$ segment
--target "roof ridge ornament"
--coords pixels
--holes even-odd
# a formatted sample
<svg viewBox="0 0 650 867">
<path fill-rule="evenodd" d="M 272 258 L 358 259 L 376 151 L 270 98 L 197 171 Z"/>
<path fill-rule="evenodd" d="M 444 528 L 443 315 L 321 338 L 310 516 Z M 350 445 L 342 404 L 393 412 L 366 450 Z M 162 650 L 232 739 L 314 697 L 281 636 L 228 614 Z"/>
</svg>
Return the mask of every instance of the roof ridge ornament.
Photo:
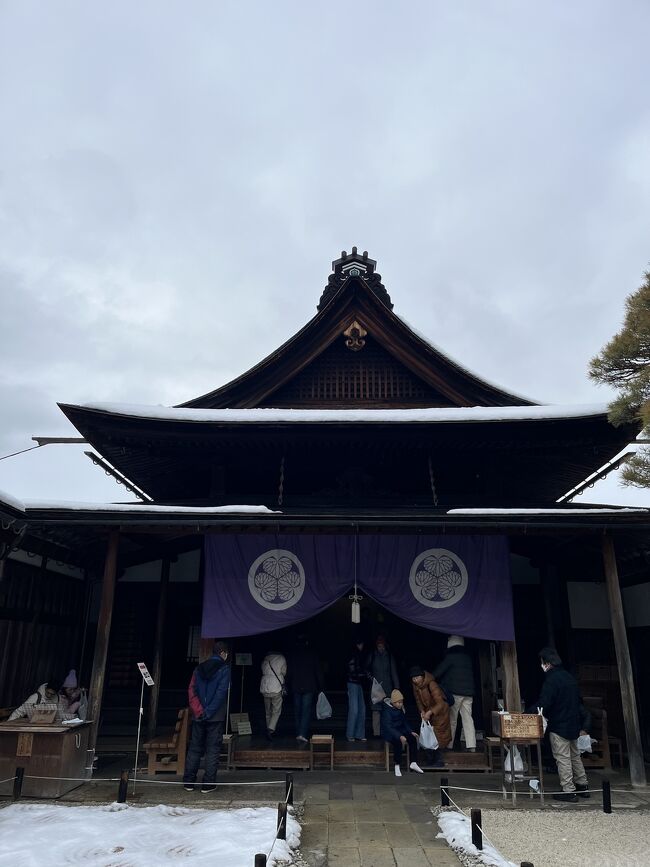
<svg viewBox="0 0 650 867">
<path fill-rule="evenodd" d="M 344 249 L 340 258 L 332 262 L 332 272 L 328 278 L 328 282 L 322 294 L 317 307 L 319 311 L 326 306 L 344 282 L 350 278 L 361 278 L 371 290 L 389 309 L 393 310 L 393 305 L 389 295 L 381 281 L 381 275 L 375 271 L 377 260 L 370 259 L 366 250 L 359 254 L 355 245 L 349 255 Z"/>
</svg>

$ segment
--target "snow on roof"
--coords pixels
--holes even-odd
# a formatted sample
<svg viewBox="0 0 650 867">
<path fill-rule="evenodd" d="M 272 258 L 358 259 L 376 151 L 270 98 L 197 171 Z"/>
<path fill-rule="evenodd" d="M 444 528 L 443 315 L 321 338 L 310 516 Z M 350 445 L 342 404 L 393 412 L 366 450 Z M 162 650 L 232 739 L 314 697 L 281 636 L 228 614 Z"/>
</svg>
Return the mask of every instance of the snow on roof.
<svg viewBox="0 0 650 867">
<path fill-rule="evenodd" d="M 206 515 L 226 513 L 241 514 L 281 514 L 262 505 L 229 505 L 204 507 L 161 505 L 140 502 L 126 503 L 107 503 L 46 500 L 42 501 L 28 498 L 23 506 L 28 510 L 56 510 L 112 512 L 168 514 L 202 514 Z"/>
<path fill-rule="evenodd" d="M 649 509 L 640 507 L 602 508 L 547 508 L 543 509 L 521 508 L 468 508 L 452 509 L 447 511 L 447 515 L 466 515 L 470 516 L 485 515 L 563 515 L 567 514 L 572 515 L 609 514 L 632 513 L 649 513 Z"/>
<path fill-rule="evenodd" d="M 4 505 L 8 506 L 17 511 L 25 512 L 25 504 L 20 500 L 14 497 L 8 493 L 0 490 L 0 507 Z"/>
<path fill-rule="evenodd" d="M 241 424 L 270 423 L 438 423 L 491 422 L 566 419 L 606 415 L 609 406 L 605 403 L 592 404 L 491 407 L 476 406 L 468 407 L 404 409 L 374 409 L 354 410 L 253 408 L 249 409 L 207 409 L 166 407 L 159 405 L 146 405 L 100 402 L 81 405 L 81 408 L 125 417 L 169 421 L 181 421 L 201 423 Z"/>
</svg>

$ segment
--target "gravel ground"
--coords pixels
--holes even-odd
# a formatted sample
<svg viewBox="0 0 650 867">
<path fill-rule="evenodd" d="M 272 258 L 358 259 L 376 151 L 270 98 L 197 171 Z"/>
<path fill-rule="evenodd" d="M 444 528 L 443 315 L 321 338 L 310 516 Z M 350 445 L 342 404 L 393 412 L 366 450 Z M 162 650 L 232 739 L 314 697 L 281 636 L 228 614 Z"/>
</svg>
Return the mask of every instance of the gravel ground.
<svg viewBox="0 0 650 867">
<path fill-rule="evenodd" d="M 523 860 L 532 862 L 535 867 L 646 867 L 650 864 L 650 814 L 646 811 L 630 810 L 609 815 L 593 810 L 565 810 L 551 808 L 543 811 L 522 811 L 513 816 L 513 810 L 483 810 L 481 824 L 493 845 L 506 857 L 518 864 Z"/>
</svg>

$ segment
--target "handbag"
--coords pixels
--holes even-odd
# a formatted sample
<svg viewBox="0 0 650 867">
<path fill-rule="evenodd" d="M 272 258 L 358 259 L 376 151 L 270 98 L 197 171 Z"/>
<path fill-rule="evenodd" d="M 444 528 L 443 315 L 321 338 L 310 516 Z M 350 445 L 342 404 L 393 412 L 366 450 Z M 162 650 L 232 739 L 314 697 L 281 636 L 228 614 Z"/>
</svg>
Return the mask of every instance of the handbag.
<svg viewBox="0 0 650 867">
<path fill-rule="evenodd" d="M 280 684 L 281 688 L 281 694 L 283 698 L 287 696 L 288 691 L 283 680 L 281 680 L 269 660 L 269 665 L 274 675 Z"/>
<path fill-rule="evenodd" d="M 437 749 L 439 745 L 435 732 L 430 722 L 426 720 L 423 720 L 420 727 L 419 746 L 424 749 L 433 750 Z"/>
</svg>

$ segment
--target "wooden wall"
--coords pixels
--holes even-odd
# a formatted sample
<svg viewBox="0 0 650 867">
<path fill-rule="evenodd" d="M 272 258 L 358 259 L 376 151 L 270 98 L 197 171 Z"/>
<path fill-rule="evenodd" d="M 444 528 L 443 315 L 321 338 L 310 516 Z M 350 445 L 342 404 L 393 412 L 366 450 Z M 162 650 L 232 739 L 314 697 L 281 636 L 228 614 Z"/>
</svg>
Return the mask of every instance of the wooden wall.
<svg viewBox="0 0 650 867">
<path fill-rule="evenodd" d="M 40 558 L 35 558 L 34 565 L 11 560 L 6 561 L 3 577 L 0 581 L 0 707 L 13 706 L 20 703 L 42 683 L 51 678 L 64 677 L 70 668 L 79 669 L 80 655 L 86 604 L 86 581 L 62 575 L 39 566 Z"/>
</svg>

